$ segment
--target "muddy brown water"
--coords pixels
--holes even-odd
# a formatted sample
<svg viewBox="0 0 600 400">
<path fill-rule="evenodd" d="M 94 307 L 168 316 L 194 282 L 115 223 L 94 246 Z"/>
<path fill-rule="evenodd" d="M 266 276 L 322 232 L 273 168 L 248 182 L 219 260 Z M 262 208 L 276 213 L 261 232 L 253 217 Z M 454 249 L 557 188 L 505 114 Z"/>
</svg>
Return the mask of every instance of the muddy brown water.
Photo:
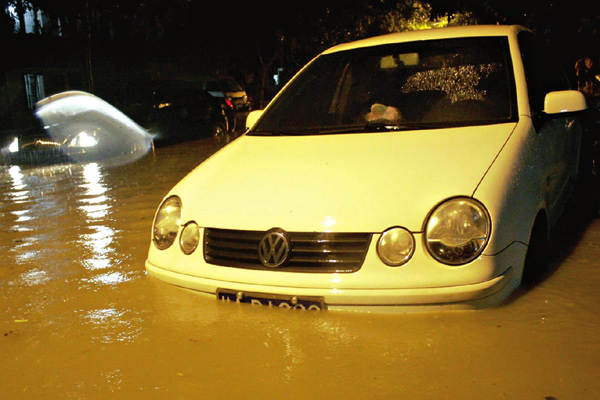
<svg viewBox="0 0 600 400">
<path fill-rule="evenodd" d="M 213 399 L 217 398 L 284 399 L 600 399 L 600 219 L 591 218 L 563 235 L 561 249 L 554 254 L 552 272 L 541 282 L 518 291 L 507 303 L 490 310 L 390 315 L 382 314 L 290 311 L 221 303 L 210 297 L 177 288 L 146 276 L 144 269 L 154 211 L 170 187 L 221 146 L 211 139 L 162 148 L 131 165 L 109 168 L 94 164 L 36 167 L 0 166 L 0 399 Z"/>
</svg>

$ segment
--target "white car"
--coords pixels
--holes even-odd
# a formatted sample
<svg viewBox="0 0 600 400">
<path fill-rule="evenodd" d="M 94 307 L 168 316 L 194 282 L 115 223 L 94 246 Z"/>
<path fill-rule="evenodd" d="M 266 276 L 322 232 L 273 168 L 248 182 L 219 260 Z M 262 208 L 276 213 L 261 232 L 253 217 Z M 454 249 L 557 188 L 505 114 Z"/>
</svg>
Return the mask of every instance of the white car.
<svg viewBox="0 0 600 400">
<path fill-rule="evenodd" d="M 199 166 L 170 191 L 156 213 L 146 268 L 150 275 L 179 286 L 210 294 L 218 300 L 286 308 L 403 311 L 438 309 L 475 309 L 497 305 L 543 262 L 549 231 L 560 215 L 577 177 L 582 129 L 576 114 L 587 106 L 580 92 L 572 91 L 559 66 L 531 32 L 519 26 L 474 26 L 393 34 L 341 45 L 321 53 L 297 74 L 264 111 L 250 114 L 250 130 Z"/>
</svg>

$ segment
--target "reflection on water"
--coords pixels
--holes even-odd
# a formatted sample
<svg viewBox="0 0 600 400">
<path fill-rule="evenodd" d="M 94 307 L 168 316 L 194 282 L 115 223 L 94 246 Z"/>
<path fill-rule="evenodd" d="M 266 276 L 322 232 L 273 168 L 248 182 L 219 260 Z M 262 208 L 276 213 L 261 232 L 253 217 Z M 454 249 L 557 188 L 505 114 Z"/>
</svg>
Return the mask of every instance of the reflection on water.
<svg viewBox="0 0 600 400">
<path fill-rule="evenodd" d="M 115 230 L 108 223 L 110 220 L 109 215 L 111 207 L 111 198 L 106 195 L 107 189 L 103 182 L 103 172 L 99 165 L 95 163 L 91 163 L 83 166 L 82 175 L 85 181 L 78 186 L 84 189 L 84 192 L 79 199 L 79 208 L 83 213 L 83 218 L 91 233 L 81 233 L 79 243 L 89 251 L 89 257 L 83 260 L 83 266 L 90 270 L 106 270 L 112 267 L 114 263 L 110 256 L 115 250 L 110 248 L 115 236 Z M 95 277 L 85 279 L 90 282 L 108 284 L 121 282 L 118 280 Z M 115 274 L 119 275 L 119 272 L 102 272 L 102 276 L 110 276 Z"/>
<path fill-rule="evenodd" d="M 105 186 L 101 183 L 102 177 L 102 173 L 98 163 L 89 163 L 91 164 L 84 165 L 82 173 L 85 183 L 81 184 L 80 187 L 85 189 L 85 193 L 79 201 L 84 204 L 80 208 L 87 214 L 89 219 L 96 219 L 106 216 L 110 207 L 108 203 L 109 198 L 104 195 L 107 190 Z"/>
<path fill-rule="evenodd" d="M 13 203 L 18 203 L 16 204 L 28 201 L 28 191 L 23 179 L 24 177 L 19 166 L 12 166 L 8 169 L 8 173 L 11 179 L 11 191 L 8 193 Z M 12 229 L 19 230 L 23 229 L 26 230 L 29 229 L 21 226 L 20 222 L 30 221 L 29 210 L 25 209 L 23 210 L 16 210 L 12 211 L 12 214 L 18 217 L 15 221 L 15 225 Z"/>
<path fill-rule="evenodd" d="M 8 173 L 11 179 L 12 190 L 9 195 L 11 196 L 14 202 L 18 202 L 25 201 L 27 198 L 28 191 L 26 190 L 26 186 L 23 181 L 23 175 L 19 166 L 12 166 L 8 169 Z"/>
<path fill-rule="evenodd" d="M 22 274 L 19 279 L 20 283 L 26 286 L 30 286 L 43 284 L 49 281 L 48 275 L 46 271 L 34 268 L 34 269 L 28 271 Z"/>
<path fill-rule="evenodd" d="M 93 333 L 90 338 L 92 342 L 103 343 L 128 342 L 136 340 L 141 332 L 140 320 L 137 318 L 132 318 L 133 313 L 113 307 L 111 308 L 105 308 L 90 310 L 83 315 L 82 319 L 82 323 L 92 325 Z"/>
<path fill-rule="evenodd" d="M 108 169 L 98 163 L 79 164 L 38 168 L 0 167 L 0 365 L 1 399 L 96 399 L 151 399 L 232 397 L 278 399 L 310 399 L 333 398 L 356 399 L 440 398 L 465 399 L 596 399 L 599 393 L 600 337 L 600 278 L 597 261 L 600 255 L 600 218 L 570 234 L 553 273 L 537 286 L 522 289 L 505 305 L 487 311 L 393 315 L 338 313 L 306 313 L 221 303 L 211 297 L 192 293 L 146 277 L 143 267 L 150 239 L 153 214 L 166 192 L 192 168 L 219 148 L 219 143 L 208 140 L 158 149 L 157 154 L 130 165 Z"/>
</svg>

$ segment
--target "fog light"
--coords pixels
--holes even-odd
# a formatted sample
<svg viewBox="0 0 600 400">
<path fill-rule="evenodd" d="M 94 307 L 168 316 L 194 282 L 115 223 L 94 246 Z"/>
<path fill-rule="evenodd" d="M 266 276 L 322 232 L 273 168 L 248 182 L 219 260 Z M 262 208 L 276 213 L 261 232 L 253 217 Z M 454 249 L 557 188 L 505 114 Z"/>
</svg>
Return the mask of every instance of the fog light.
<svg viewBox="0 0 600 400">
<path fill-rule="evenodd" d="M 187 255 L 193 253 L 196 249 L 199 243 L 200 235 L 200 230 L 198 225 L 194 222 L 188 222 L 184 227 L 181 233 L 179 242 L 181 250 Z"/>
<path fill-rule="evenodd" d="M 400 227 L 395 227 L 389 229 L 382 234 L 377 245 L 377 251 L 380 258 L 384 263 L 390 266 L 399 266 L 408 262 L 414 253 L 415 243 L 412 233 L 405 229 Z"/>
</svg>

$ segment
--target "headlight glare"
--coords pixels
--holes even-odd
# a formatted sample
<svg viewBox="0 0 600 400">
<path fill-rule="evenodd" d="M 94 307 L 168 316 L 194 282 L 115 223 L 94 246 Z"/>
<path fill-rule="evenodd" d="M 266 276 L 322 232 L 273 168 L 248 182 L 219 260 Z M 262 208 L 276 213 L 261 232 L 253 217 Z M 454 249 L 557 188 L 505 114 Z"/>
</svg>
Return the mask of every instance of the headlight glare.
<svg viewBox="0 0 600 400">
<path fill-rule="evenodd" d="M 174 242 L 177 236 L 179 229 L 181 217 L 181 210 L 182 206 L 181 201 L 177 196 L 171 196 L 164 201 L 157 212 L 154 223 L 153 230 L 153 241 L 156 247 L 161 250 L 164 250 L 170 247 Z"/>
<path fill-rule="evenodd" d="M 200 233 L 199 226 L 194 222 L 188 222 L 184 227 L 181 233 L 179 243 L 180 247 L 184 254 L 188 255 L 193 253 L 196 249 L 199 243 L 200 237 Z"/>
<path fill-rule="evenodd" d="M 9 146 L 8 149 L 10 153 L 15 153 L 19 151 L 19 139 L 16 137 L 15 137 Z"/>
<path fill-rule="evenodd" d="M 399 266 L 408 262 L 414 253 L 415 243 L 413 235 L 406 229 L 399 227 L 395 227 L 387 230 L 382 234 L 377 244 L 377 249 L 379 257 L 386 265 L 393 266 Z"/>
<path fill-rule="evenodd" d="M 491 230 L 491 220 L 487 211 L 478 201 L 470 198 L 456 198 L 445 202 L 438 206 L 430 215 L 425 228 L 425 243 L 430 255 L 440 262 L 450 265 L 460 265 L 470 262 L 479 256 L 488 242 Z"/>
</svg>

